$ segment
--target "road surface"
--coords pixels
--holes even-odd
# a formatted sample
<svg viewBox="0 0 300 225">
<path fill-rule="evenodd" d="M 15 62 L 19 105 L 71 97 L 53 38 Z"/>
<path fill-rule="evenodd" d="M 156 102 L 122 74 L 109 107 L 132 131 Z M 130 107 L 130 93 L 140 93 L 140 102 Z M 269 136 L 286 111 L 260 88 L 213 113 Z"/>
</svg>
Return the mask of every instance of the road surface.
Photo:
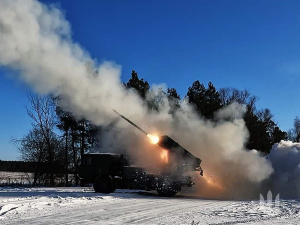
<svg viewBox="0 0 300 225">
<path fill-rule="evenodd" d="M 231 201 L 202 199 L 200 198 L 183 196 L 179 195 L 173 198 L 166 198 L 160 197 L 152 193 L 119 190 L 115 193 L 107 195 L 94 193 L 92 189 L 88 188 L 83 188 L 76 187 L 72 188 L 0 188 L 0 224 L 273 224 L 300 224 L 300 201 L 294 200 L 282 200 L 275 205 L 274 202 L 261 203 L 257 200 L 253 201 Z"/>
</svg>

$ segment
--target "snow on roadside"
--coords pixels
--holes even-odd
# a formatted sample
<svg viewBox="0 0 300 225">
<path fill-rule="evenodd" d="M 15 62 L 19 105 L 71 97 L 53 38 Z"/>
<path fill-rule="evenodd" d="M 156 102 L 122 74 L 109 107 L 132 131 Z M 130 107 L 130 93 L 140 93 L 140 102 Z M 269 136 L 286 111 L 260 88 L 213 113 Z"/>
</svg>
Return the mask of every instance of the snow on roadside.
<svg viewBox="0 0 300 225">
<path fill-rule="evenodd" d="M 0 188 L 0 221 L 6 219 L 26 217 L 32 215 L 52 213 L 66 207 L 70 209 L 70 208 L 87 205 L 93 202 L 97 202 L 104 199 L 106 203 L 110 201 L 113 201 L 117 198 L 113 195 L 103 195 L 94 193 L 92 189 L 88 188 L 20 188 Z"/>
</svg>

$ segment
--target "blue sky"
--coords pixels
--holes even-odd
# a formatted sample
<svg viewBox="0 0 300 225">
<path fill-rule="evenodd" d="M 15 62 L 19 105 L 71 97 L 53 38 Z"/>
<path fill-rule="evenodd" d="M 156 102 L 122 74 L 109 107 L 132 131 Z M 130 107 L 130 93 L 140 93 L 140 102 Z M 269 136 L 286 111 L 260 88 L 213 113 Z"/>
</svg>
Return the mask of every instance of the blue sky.
<svg viewBox="0 0 300 225">
<path fill-rule="evenodd" d="M 211 0 L 167 1 L 151 0 L 147 1 L 131 0 L 82 1 L 66 0 L 44 0 L 48 4 L 54 4 L 62 9 L 71 25 L 73 40 L 85 48 L 99 62 L 106 60 L 110 60 L 122 65 L 122 80 L 127 82 L 133 69 L 151 84 L 158 83 L 166 83 L 168 87 L 175 87 L 183 98 L 188 88 L 195 80 L 199 80 L 206 85 L 210 80 L 217 88 L 228 87 L 234 87 L 240 89 L 247 89 L 254 95 L 259 96 L 258 108 L 270 108 L 275 120 L 281 129 L 286 130 L 292 127 L 295 116 L 300 115 L 300 107 L 298 103 L 300 76 L 300 1 L 292 0 L 287 1 L 277 0 Z M 12 74 L 0 67 L 0 98 L 1 102 L 0 111 L 0 159 L 17 159 L 19 154 L 15 146 L 10 143 L 10 138 L 20 138 L 30 129 L 30 121 L 27 116 L 24 106 L 28 104 L 26 97 L 30 90 L 28 87 L 12 78 Z"/>
</svg>

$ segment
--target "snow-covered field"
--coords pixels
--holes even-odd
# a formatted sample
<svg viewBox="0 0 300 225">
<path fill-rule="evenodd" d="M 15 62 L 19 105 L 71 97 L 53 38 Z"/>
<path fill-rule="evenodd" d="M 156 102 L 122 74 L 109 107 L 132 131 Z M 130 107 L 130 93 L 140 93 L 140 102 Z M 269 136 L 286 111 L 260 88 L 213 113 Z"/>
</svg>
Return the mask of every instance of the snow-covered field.
<svg viewBox="0 0 300 225">
<path fill-rule="evenodd" d="M 139 192 L 124 190 L 117 190 L 115 193 L 107 195 L 94 193 L 92 189 L 86 188 L 73 187 L 71 188 L 0 188 L 0 224 L 123 224 L 127 223 L 132 224 L 300 224 L 300 201 L 292 200 L 282 200 L 275 206 L 271 202 L 262 204 L 258 201 L 234 201 L 214 200 L 204 199 L 179 195 L 173 198 L 162 198 L 153 193 Z"/>
</svg>

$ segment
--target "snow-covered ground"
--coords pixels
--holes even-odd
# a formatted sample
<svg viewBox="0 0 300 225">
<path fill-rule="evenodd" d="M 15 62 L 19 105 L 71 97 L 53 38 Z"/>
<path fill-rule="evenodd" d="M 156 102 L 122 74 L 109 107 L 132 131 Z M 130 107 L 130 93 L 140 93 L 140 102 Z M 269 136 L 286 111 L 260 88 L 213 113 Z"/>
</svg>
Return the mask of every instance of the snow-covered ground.
<svg viewBox="0 0 300 225">
<path fill-rule="evenodd" d="M 158 197 L 155 193 L 137 192 L 125 190 L 118 190 L 112 194 L 95 194 L 91 188 L 85 188 L 73 187 L 71 188 L 0 188 L 0 224 L 123 224 L 127 223 L 132 224 L 300 224 L 300 201 L 292 200 L 282 200 L 276 205 L 270 202 L 261 204 L 258 200 L 252 201 L 235 201 L 213 200 L 185 196 L 179 195 L 173 198 L 166 198 Z"/>
</svg>

